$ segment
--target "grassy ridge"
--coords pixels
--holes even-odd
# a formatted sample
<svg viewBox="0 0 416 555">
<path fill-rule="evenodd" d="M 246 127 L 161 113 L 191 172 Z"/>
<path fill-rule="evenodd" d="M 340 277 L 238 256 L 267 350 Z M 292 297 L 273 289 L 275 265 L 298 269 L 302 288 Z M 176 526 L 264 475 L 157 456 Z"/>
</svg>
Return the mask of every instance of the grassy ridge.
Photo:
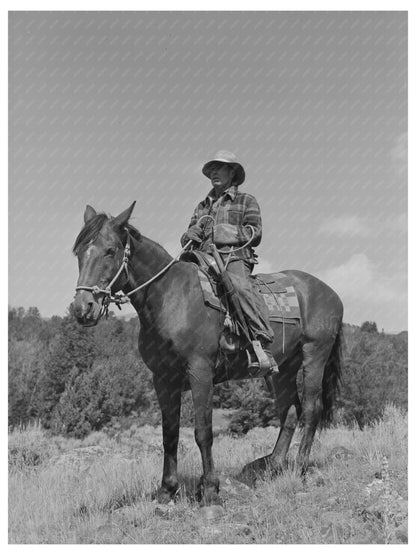
<svg viewBox="0 0 416 555">
<path fill-rule="evenodd" d="M 276 428 L 256 428 L 240 439 L 219 433 L 214 442 L 214 458 L 221 477 L 222 494 L 225 501 L 225 514 L 211 520 L 194 502 L 196 483 L 201 472 L 200 456 L 191 429 L 182 429 L 179 450 L 181 490 L 177 504 L 169 507 L 159 507 L 151 501 L 150 494 L 160 482 L 162 466 L 161 430 L 150 426 L 134 427 L 111 438 L 101 432 L 93 433 L 83 440 L 66 439 L 58 436 L 49 438 L 36 426 L 24 432 L 13 432 L 9 437 L 9 543 L 16 543 L 259 543 L 407 543 L 407 414 L 389 405 L 380 421 L 362 430 L 339 427 L 324 431 L 316 438 L 311 455 L 312 467 L 304 481 L 290 469 L 281 476 L 260 481 L 256 488 L 249 488 L 233 478 L 245 463 L 271 451 L 278 434 Z M 294 457 L 299 436 L 295 436 L 290 455 Z"/>
</svg>

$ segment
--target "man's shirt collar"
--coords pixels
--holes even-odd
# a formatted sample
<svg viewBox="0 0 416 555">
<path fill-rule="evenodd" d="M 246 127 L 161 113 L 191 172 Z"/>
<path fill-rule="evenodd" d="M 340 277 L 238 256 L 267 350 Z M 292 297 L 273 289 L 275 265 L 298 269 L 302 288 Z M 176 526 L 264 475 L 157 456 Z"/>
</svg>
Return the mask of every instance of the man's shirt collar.
<svg viewBox="0 0 416 555">
<path fill-rule="evenodd" d="M 234 185 L 232 185 L 218 198 L 229 196 L 232 201 L 234 201 L 238 191 L 238 186 Z M 211 203 L 215 201 L 215 198 L 214 189 L 211 189 L 211 190 L 208 194 L 205 200 L 211 204 Z"/>
</svg>

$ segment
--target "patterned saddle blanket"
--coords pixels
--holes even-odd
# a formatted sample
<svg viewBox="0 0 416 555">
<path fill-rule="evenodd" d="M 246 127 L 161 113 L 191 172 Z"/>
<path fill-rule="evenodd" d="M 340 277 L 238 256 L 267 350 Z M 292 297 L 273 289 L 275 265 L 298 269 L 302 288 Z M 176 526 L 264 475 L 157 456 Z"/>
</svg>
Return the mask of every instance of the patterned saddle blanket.
<svg viewBox="0 0 416 555">
<path fill-rule="evenodd" d="M 255 280 L 255 285 L 262 294 L 269 311 L 269 317 L 271 322 L 280 322 L 290 324 L 298 324 L 301 318 L 299 304 L 296 292 L 288 277 L 282 273 L 273 273 L 271 274 L 258 274 L 251 277 Z M 213 308 L 220 310 L 225 310 L 221 302 L 216 293 L 216 287 L 214 282 L 210 276 L 198 267 L 198 274 L 205 303 Z"/>
</svg>

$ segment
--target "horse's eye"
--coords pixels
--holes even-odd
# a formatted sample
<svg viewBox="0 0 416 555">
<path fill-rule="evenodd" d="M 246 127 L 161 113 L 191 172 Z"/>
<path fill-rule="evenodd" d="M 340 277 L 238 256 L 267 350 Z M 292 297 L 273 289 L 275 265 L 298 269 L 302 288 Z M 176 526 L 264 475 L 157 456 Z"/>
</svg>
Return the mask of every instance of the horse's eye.
<svg viewBox="0 0 416 555">
<path fill-rule="evenodd" d="M 114 248 L 111 248 L 107 249 L 107 250 L 105 254 L 106 257 L 113 257 L 115 254 L 115 250 Z"/>
</svg>

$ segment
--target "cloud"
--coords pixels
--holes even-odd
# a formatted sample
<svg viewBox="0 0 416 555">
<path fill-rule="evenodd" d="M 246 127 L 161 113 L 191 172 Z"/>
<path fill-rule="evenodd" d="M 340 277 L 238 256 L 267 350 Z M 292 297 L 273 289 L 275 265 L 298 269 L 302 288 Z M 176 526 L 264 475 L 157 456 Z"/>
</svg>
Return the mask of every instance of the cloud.
<svg viewBox="0 0 416 555">
<path fill-rule="evenodd" d="M 341 216 L 330 218 L 323 222 L 317 231 L 320 233 L 345 237 L 345 236 L 356 237 L 366 237 L 371 235 L 371 225 L 365 219 L 355 215 L 345 215 Z"/>
<path fill-rule="evenodd" d="M 365 299 L 382 303 L 397 300 L 398 296 L 402 296 L 406 294 L 406 288 L 403 287 L 405 280 L 402 275 L 388 276 L 379 273 L 374 263 L 364 253 L 354 255 L 345 263 L 327 270 L 323 274 L 324 280 L 346 298 L 357 300 L 365 298 Z"/>
<path fill-rule="evenodd" d="M 393 330 L 398 331 L 407 327 L 407 276 L 405 272 L 385 275 L 379 270 L 374 262 L 370 260 L 365 253 L 357 253 L 344 263 L 338 266 L 330 268 L 320 273 L 319 277 L 334 289 L 339 295 L 344 303 L 345 313 L 344 321 L 351 323 L 359 324 L 366 320 L 374 320 L 388 331 Z"/>
<path fill-rule="evenodd" d="M 372 218 L 365 218 L 355 215 L 343 215 L 336 217 L 329 218 L 323 222 L 318 229 L 318 233 L 328 235 L 336 236 L 344 238 L 362 238 L 375 237 L 384 232 L 407 233 L 407 214 L 405 213 L 396 214 L 387 219 L 382 222 L 378 219 Z"/>
</svg>

